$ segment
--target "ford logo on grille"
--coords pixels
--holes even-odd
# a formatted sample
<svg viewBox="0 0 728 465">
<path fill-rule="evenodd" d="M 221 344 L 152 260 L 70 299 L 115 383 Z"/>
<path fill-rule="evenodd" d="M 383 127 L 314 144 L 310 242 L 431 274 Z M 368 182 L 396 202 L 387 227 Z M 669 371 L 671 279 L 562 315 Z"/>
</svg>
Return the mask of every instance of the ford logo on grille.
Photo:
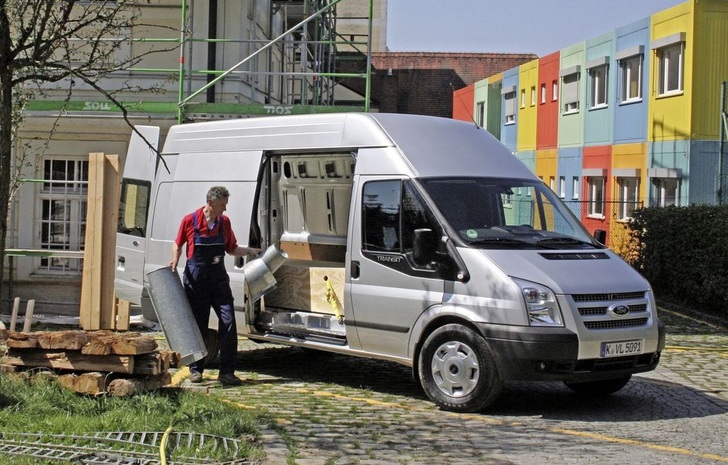
<svg viewBox="0 0 728 465">
<path fill-rule="evenodd" d="M 618 304 L 620 305 L 613 305 L 609 307 L 609 312 L 613 314 L 618 316 L 622 316 L 627 315 L 630 311 L 630 310 L 629 306 Z"/>
</svg>

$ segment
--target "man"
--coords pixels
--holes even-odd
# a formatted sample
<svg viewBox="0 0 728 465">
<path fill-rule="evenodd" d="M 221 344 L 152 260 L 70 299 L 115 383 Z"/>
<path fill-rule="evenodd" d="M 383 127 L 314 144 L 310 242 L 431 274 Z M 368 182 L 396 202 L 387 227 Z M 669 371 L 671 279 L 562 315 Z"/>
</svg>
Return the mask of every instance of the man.
<svg viewBox="0 0 728 465">
<path fill-rule="evenodd" d="M 169 265 L 173 272 L 177 272 L 177 265 L 181 255 L 182 247 L 186 245 L 186 264 L 183 277 L 184 288 L 198 326 L 202 333 L 206 332 L 211 307 L 215 310 L 219 323 L 220 366 L 218 380 L 225 385 L 237 386 L 243 383 L 234 374 L 237 351 L 237 331 L 229 276 L 224 265 L 224 257 L 226 253 L 234 256 L 255 255 L 260 254 L 260 249 L 251 248 L 238 245 L 228 217 L 224 215 L 228 203 L 229 191 L 223 186 L 212 186 L 206 196 L 206 204 L 182 219 L 177 236 L 172 246 L 172 259 Z M 191 383 L 200 383 L 205 367 L 202 360 L 189 365 Z"/>
</svg>

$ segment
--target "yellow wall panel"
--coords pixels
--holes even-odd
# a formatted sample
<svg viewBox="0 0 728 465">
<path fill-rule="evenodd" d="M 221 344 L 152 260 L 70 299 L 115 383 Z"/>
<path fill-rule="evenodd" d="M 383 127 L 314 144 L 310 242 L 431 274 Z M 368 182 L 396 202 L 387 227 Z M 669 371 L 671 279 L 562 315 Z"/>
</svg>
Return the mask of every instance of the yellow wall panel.
<svg viewBox="0 0 728 465">
<path fill-rule="evenodd" d="M 651 41 L 679 33 L 685 33 L 685 45 L 683 75 L 683 93 L 666 96 L 658 96 L 659 82 L 659 65 L 656 50 L 651 50 L 648 56 L 650 69 L 650 96 L 648 119 L 648 141 L 663 141 L 690 138 L 691 130 L 691 112 L 692 74 L 694 55 L 691 48 L 694 41 L 693 36 L 693 2 L 686 2 L 654 14 L 651 19 Z"/>
<path fill-rule="evenodd" d="M 621 144 L 612 146 L 612 171 L 622 169 L 638 169 L 640 174 L 640 190 L 639 195 L 641 200 L 647 199 L 648 193 L 647 164 L 647 143 L 635 143 L 633 144 Z"/>
<path fill-rule="evenodd" d="M 524 64 L 519 67 L 518 109 L 517 148 L 518 151 L 531 150 L 535 150 L 536 145 L 537 125 L 538 85 L 538 60 L 533 60 Z"/>
<path fill-rule="evenodd" d="M 558 181 L 557 177 L 558 159 L 558 149 L 548 149 L 544 150 L 536 150 L 535 174 L 540 178 L 555 191 L 558 192 Z M 553 186 L 551 186 L 551 178 L 555 181 Z"/>
<path fill-rule="evenodd" d="M 728 0 L 702 0 L 695 5 L 695 22 L 693 52 L 694 57 L 692 79 L 692 138 L 700 140 L 715 140 L 719 138 L 719 121 L 721 86 L 721 81 L 728 81 Z"/>
</svg>

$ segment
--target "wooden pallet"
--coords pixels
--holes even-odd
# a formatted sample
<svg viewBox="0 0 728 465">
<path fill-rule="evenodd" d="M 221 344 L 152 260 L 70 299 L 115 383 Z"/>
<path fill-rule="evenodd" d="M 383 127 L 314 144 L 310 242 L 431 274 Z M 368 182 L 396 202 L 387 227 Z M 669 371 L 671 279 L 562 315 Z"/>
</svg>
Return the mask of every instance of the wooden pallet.
<svg viewBox="0 0 728 465">
<path fill-rule="evenodd" d="M 7 348 L 0 362 L 4 371 L 26 371 L 40 369 L 49 369 L 60 373 L 59 384 L 80 393 L 93 394 L 129 395 L 162 387 L 170 383 L 169 369 L 178 367 L 182 364 L 178 352 L 159 349 L 153 337 L 132 332 L 119 333 L 106 330 L 92 331 L 67 331 L 17 332 L 0 330 L 0 339 L 4 340 Z"/>
</svg>

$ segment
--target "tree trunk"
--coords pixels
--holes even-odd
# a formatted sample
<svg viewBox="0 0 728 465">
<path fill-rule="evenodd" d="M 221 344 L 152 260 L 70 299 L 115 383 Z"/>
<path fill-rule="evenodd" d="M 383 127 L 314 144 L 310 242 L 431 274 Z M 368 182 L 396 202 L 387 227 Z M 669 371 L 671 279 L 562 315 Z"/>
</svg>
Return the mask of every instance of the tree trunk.
<svg viewBox="0 0 728 465">
<path fill-rule="evenodd" d="M 0 11 L 0 303 L 4 294 L 3 289 L 5 254 L 6 245 L 10 192 L 12 145 L 12 133 L 13 123 L 12 119 L 13 99 L 12 95 L 13 87 L 13 75 L 10 48 L 11 43 L 9 22 L 3 2 L 3 7 Z"/>
</svg>

